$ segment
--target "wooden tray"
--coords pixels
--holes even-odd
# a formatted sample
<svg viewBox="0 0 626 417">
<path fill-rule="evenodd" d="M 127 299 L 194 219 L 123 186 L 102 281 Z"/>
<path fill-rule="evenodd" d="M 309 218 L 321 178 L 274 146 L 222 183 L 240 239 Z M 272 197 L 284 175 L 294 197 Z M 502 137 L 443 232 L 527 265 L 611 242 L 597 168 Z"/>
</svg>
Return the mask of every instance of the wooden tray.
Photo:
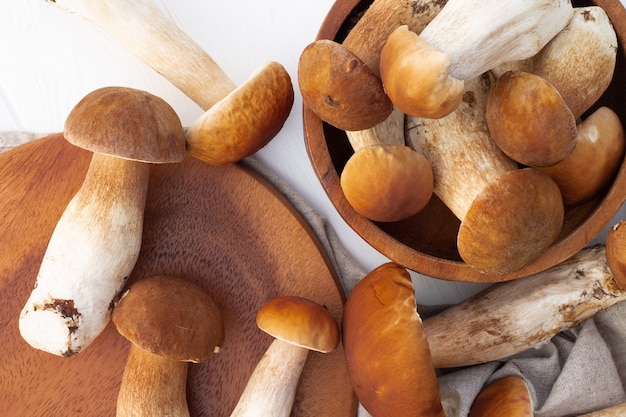
<svg viewBox="0 0 626 417">
<path fill-rule="evenodd" d="M 142 251 L 130 281 L 157 274 L 178 275 L 203 287 L 221 306 L 225 320 L 226 341 L 220 353 L 202 364 L 189 364 L 188 401 L 192 416 L 229 416 L 252 370 L 272 339 L 256 328 L 254 318 L 259 307 L 268 300 L 279 295 L 297 295 L 307 297 L 325 305 L 340 324 L 344 297 L 335 274 L 310 228 L 284 197 L 256 174 L 239 165 L 216 169 L 189 158 L 182 163 L 152 167 L 145 219 Z M 59 357 L 33 349 L 23 341 L 18 330 L 18 315 L 31 290 L 50 235 L 66 204 L 79 187 L 88 166 L 91 154 L 70 145 L 58 134 L 37 140 L 0 155 L 0 287 L 3 297 L 0 320 L 0 415 L 5 417 L 68 416 L 114 416 L 117 394 L 129 346 L 110 323 L 102 335 L 81 353 L 70 358 Z M 299 387 L 293 416 L 339 417 L 356 415 L 356 400 L 350 387 L 342 345 L 334 353 L 326 354 L 310 353 Z"/>
</svg>

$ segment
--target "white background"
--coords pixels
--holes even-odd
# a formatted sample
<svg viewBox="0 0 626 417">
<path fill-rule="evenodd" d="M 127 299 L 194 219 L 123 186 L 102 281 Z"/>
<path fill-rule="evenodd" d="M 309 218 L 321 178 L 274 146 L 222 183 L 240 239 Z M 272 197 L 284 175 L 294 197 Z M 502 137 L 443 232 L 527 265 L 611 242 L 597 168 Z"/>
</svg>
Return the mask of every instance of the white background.
<svg viewBox="0 0 626 417">
<path fill-rule="evenodd" d="M 118 85 L 143 89 L 166 99 L 177 111 L 184 125 L 190 125 L 203 111 L 164 79 L 123 50 L 105 34 L 79 18 L 68 14 L 43 0 L 0 0 L 0 130 L 25 130 L 45 133 L 62 131 L 65 118 L 75 103 L 92 90 L 103 86 Z M 271 60 L 281 62 L 291 75 L 296 95 L 293 109 L 282 131 L 268 146 L 259 152 L 259 157 L 297 191 L 323 216 L 328 219 L 350 253 L 365 270 L 370 270 L 388 260 L 355 234 L 338 215 L 318 181 L 307 156 L 302 129 L 302 104 L 297 85 L 297 62 L 304 47 L 315 39 L 319 27 L 332 4 L 332 0 L 295 1 L 291 0 L 170 0 L 166 3 L 155 0 L 160 7 L 209 53 L 236 84 L 241 84 L 260 65 Z M 420 304 L 454 303 L 484 287 L 478 284 L 457 283 L 439 280 L 413 273 L 417 299 Z M 619 212 L 615 220 L 623 217 Z"/>
</svg>

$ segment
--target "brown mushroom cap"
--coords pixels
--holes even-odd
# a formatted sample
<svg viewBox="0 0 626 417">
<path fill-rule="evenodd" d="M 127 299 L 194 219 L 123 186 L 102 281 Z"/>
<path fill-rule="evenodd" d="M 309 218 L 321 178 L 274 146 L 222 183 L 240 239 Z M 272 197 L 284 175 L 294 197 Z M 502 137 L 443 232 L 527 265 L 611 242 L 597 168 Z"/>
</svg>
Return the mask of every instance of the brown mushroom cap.
<svg viewBox="0 0 626 417">
<path fill-rule="evenodd" d="M 279 340 L 319 352 L 326 353 L 335 349 L 339 342 L 339 329 L 335 320 L 327 310 L 316 302 L 298 296 L 283 296 L 271 300 L 262 306 L 256 317 L 257 327 Z"/>
<path fill-rule="evenodd" d="M 464 82 L 448 75 L 450 60 L 448 56 L 434 47 L 403 25 L 395 29 L 388 38 L 381 52 L 380 63 L 381 78 L 386 92 L 395 106 L 407 115 L 426 118 L 440 118 L 450 113 L 457 108 L 462 99 L 464 88 Z"/>
<path fill-rule="evenodd" d="M 211 165 L 220 166 L 232 164 L 258 151 L 270 142 L 282 128 L 292 109 L 294 98 L 293 86 L 289 74 L 283 66 L 276 62 L 269 62 L 256 70 L 249 79 L 205 112 L 187 130 L 187 149 L 190 155 Z"/>
<path fill-rule="evenodd" d="M 457 239 L 457 244 L 460 255 L 466 263 L 485 273 L 493 275 L 503 275 L 518 271 L 538 258 L 555 241 L 561 230 L 564 217 L 564 208 L 562 198 L 558 187 L 548 176 L 533 168 L 525 168 L 506 172 L 493 183 L 487 186 L 474 200 L 461 224 Z"/>
<path fill-rule="evenodd" d="M 546 80 L 536 75 L 522 71 L 509 71 L 500 76 L 491 90 L 488 97 L 486 112 L 488 128 L 495 142 L 512 159 L 527 166 L 550 166 L 562 160 L 573 151 L 576 143 L 576 121 L 571 111 L 557 90 Z"/>
<path fill-rule="evenodd" d="M 383 222 L 396 221 L 406 218 L 420 211 L 429 201 L 433 193 L 434 181 L 431 165 L 423 155 L 404 145 L 376 145 L 365 147 L 356 152 L 347 162 L 341 174 L 340 182 L 344 195 L 352 207 L 361 215 L 371 220 Z"/>
<path fill-rule="evenodd" d="M 522 377 L 516 375 L 512 375 L 495 380 L 482 390 L 475 399 L 470 410 L 469 417 L 487 417 L 496 416 L 519 417 L 532 417 L 534 414 L 532 399 L 526 383 Z"/>
<path fill-rule="evenodd" d="M 615 280 L 622 289 L 626 289 L 626 221 L 622 220 L 608 230 L 605 243 L 607 264 L 613 275 Z"/>
<path fill-rule="evenodd" d="M 155 163 L 181 162 L 185 155 L 185 145 L 184 130 L 178 116 L 172 107 L 162 99 L 145 91 L 124 87 L 104 87 L 93 91 L 81 99 L 70 112 L 65 122 L 64 133 L 66 140 L 76 146 L 95 152 L 132 160 Z"/>
<path fill-rule="evenodd" d="M 342 328 L 344 346 L 351 383 L 358 399 L 373 417 L 386 416 L 402 417 L 409 416 L 444 416 L 441 403 L 435 369 L 432 363 L 430 351 L 418 312 L 411 278 L 407 270 L 390 261 L 376 268 L 359 281 L 349 295 L 345 304 Z"/>
<path fill-rule="evenodd" d="M 555 181 L 561 191 L 566 206 L 573 206 L 584 203 L 592 199 L 612 181 L 623 160 L 626 143 L 624 130 L 621 122 L 616 113 L 607 107 L 600 107 L 578 125 L 576 147 L 566 158 L 554 165 L 547 167 L 537 167 Z"/>
<path fill-rule="evenodd" d="M 221 313 L 218 307 L 207 293 L 195 284 L 181 278 L 168 276 L 155 276 L 150 278 L 143 279 L 132 284 L 113 310 L 112 319 L 119 333 L 134 344 L 149 352 L 176 360 L 194 362 L 199 362 L 206 359 L 224 343 L 224 330 Z"/>
<path fill-rule="evenodd" d="M 298 81 L 304 104 L 326 122 L 342 130 L 355 131 L 368 129 L 382 122 L 391 114 L 393 107 L 383 88 L 380 78 L 357 56 L 345 47 L 334 41 L 323 39 L 309 44 L 303 51 L 299 59 L 298 72 Z"/>
</svg>

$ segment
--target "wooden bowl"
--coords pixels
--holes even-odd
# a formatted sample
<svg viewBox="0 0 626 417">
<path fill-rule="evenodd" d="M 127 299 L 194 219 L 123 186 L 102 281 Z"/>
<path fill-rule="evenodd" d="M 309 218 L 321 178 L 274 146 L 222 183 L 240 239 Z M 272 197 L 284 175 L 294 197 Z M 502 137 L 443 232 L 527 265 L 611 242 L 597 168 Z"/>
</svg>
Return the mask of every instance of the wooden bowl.
<svg viewBox="0 0 626 417">
<path fill-rule="evenodd" d="M 564 224 L 560 237 L 539 259 L 516 273 L 499 276 L 488 275 L 480 272 L 463 262 L 456 248 L 456 239 L 460 222 L 444 204 L 435 196 L 420 213 L 402 221 L 387 223 L 373 222 L 358 214 L 347 201 L 340 186 L 340 173 L 353 152 L 345 132 L 331 126 L 324 122 L 305 106 L 303 112 L 305 140 L 309 156 L 316 174 L 333 204 L 350 227 L 366 241 L 385 256 L 413 271 L 437 278 L 454 281 L 477 282 L 494 282 L 510 280 L 544 270 L 565 260 L 585 246 L 603 229 L 619 210 L 626 198 L 626 170 L 623 162 L 611 185 L 595 200 L 581 206 L 566 210 Z M 623 104 L 623 99 L 626 95 L 626 82 L 623 44 L 626 38 L 626 11 L 619 0 L 597 0 L 595 4 L 602 7 L 607 13 L 617 33 L 619 45 L 615 75 L 611 85 L 595 106 L 607 105 L 617 113 L 622 121 L 626 120 L 626 108 Z M 373 0 L 338 0 L 330 10 L 318 33 L 317 39 L 331 39 L 341 42 Z M 591 5 L 595 3 L 574 1 L 575 6 Z"/>
</svg>

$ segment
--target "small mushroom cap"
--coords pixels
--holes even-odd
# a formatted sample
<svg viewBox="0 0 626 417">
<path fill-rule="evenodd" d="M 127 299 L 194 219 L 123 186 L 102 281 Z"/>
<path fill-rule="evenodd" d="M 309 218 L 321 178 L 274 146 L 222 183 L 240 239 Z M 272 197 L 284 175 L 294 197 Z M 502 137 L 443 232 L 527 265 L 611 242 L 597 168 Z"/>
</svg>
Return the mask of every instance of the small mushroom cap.
<svg viewBox="0 0 626 417">
<path fill-rule="evenodd" d="M 488 128 L 495 142 L 511 159 L 528 166 L 550 166 L 562 160 L 570 154 L 576 145 L 576 121 L 572 113 L 556 88 L 544 79 L 536 75 L 522 71 L 508 71 L 498 78 L 488 97 L 486 112 Z"/>
<path fill-rule="evenodd" d="M 461 102 L 464 90 L 464 81 L 454 78 L 448 74 L 450 60 L 448 56 L 434 47 L 403 25 L 395 29 L 388 38 L 381 52 L 380 63 L 381 78 L 386 92 L 395 106 L 406 114 L 417 117 L 430 118 L 441 118 L 456 109 Z"/>
<path fill-rule="evenodd" d="M 305 47 L 299 59 L 298 72 L 298 79 L 304 105 L 310 109 L 324 121 L 340 129 L 348 131 L 356 131 L 368 129 L 382 122 L 391 114 L 393 107 L 383 88 L 380 78 L 357 56 L 345 47 L 338 43 L 330 40 L 318 40 Z"/>
<path fill-rule="evenodd" d="M 277 339 L 318 352 L 327 353 L 335 349 L 339 342 L 339 328 L 334 318 L 324 307 L 313 301 L 298 296 L 283 296 L 271 300 L 262 306 L 256 317 L 256 322 L 259 328 Z"/>
<path fill-rule="evenodd" d="M 119 333 L 134 344 L 150 352 L 176 360 L 194 362 L 200 362 L 206 359 L 213 353 L 219 350 L 224 341 L 224 330 L 221 311 L 208 294 L 198 286 L 182 278 L 167 276 L 156 276 L 140 280 L 131 285 L 113 310 L 112 319 Z"/>
<path fill-rule="evenodd" d="M 576 147 L 566 158 L 552 166 L 538 168 L 552 178 L 560 188 L 565 206 L 575 206 L 591 200 L 607 187 L 614 178 L 623 160 L 626 142 L 623 126 L 617 114 L 608 107 L 600 107 L 578 125 Z"/>
<path fill-rule="evenodd" d="M 506 172 L 493 183 L 487 186 L 474 200 L 461 224 L 457 238 L 457 245 L 460 255 L 465 262 L 478 270 L 491 275 L 504 275 L 518 271 L 531 263 L 553 244 L 562 229 L 564 214 L 564 206 L 560 192 L 556 184 L 545 174 L 533 168 L 525 168 Z"/>
<path fill-rule="evenodd" d="M 621 288 L 626 290 L 626 221 L 622 220 L 610 228 L 607 233 L 605 246 L 606 252 L 607 263 L 617 283 Z"/>
<path fill-rule="evenodd" d="M 341 174 L 340 182 L 344 195 L 354 210 L 363 216 L 373 221 L 386 222 L 401 220 L 415 214 L 424 208 L 433 194 L 434 180 L 431 166 L 427 159 L 421 154 L 404 145 L 375 145 L 365 147 L 356 152 L 347 162 Z"/>
<path fill-rule="evenodd" d="M 532 398 L 525 380 L 521 377 L 516 375 L 512 375 L 497 379 L 481 390 L 475 399 L 470 410 L 469 417 L 487 417 L 496 416 L 519 417 L 532 417 L 534 413 Z"/>
<path fill-rule="evenodd" d="M 293 86 L 289 74 L 283 66 L 276 62 L 268 62 L 259 68 L 242 84 L 204 113 L 186 131 L 187 149 L 190 155 L 210 165 L 219 166 L 229 165 L 255 153 L 269 143 L 283 127 L 292 109 L 294 98 Z"/>
<path fill-rule="evenodd" d="M 66 140 L 76 146 L 95 152 L 137 161 L 155 163 L 181 162 L 185 155 L 185 145 L 184 130 L 177 114 L 169 104 L 159 97 L 144 91 L 125 87 L 104 87 L 93 91 L 81 99 L 70 112 L 65 122 L 64 133 Z"/>
<path fill-rule="evenodd" d="M 369 272 L 354 288 L 345 302 L 342 329 L 344 347 L 351 383 L 358 399 L 373 417 L 386 416 L 402 417 L 417 416 L 444 417 L 436 374 L 429 347 L 417 309 L 414 286 L 406 269 L 390 261 Z"/>
</svg>

